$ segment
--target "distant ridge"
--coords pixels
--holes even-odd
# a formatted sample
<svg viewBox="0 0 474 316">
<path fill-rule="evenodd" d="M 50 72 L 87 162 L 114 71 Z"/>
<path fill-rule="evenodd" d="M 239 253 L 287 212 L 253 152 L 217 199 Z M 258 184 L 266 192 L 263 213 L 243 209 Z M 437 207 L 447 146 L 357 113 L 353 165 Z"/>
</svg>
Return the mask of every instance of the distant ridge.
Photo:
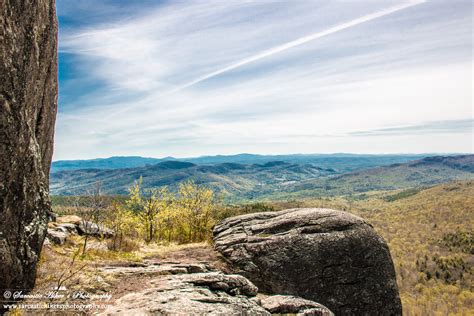
<svg viewBox="0 0 474 316">
<path fill-rule="evenodd" d="M 144 166 L 154 164 L 165 161 L 177 161 L 188 162 L 201 165 L 206 164 L 234 163 L 245 164 L 264 164 L 273 161 L 280 161 L 299 164 L 312 163 L 324 168 L 333 168 L 343 172 L 366 168 L 405 162 L 435 155 L 431 154 L 404 154 L 394 155 L 390 154 L 384 155 L 356 154 L 341 153 L 331 154 L 300 154 L 278 155 L 265 155 L 242 153 L 244 154 L 207 156 L 188 158 L 176 158 L 172 157 L 154 158 L 135 156 L 118 156 L 106 158 L 100 158 L 84 160 L 65 160 L 55 161 L 52 163 L 51 172 L 70 170 L 91 169 L 114 169 L 144 167 Z"/>
<path fill-rule="evenodd" d="M 114 156 L 116 157 L 103 158 L 99 158 L 84 160 L 62 160 L 53 162 L 51 168 L 51 172 L 54 172 L 67 170 L 90 169 L 112 169 L 131 168 L 135 167 L 144 166 L 148 164 L 155 164 L 164 160 L 155 158 L 148 158 L 136 156 Z M 171 160 L 170 158 L 165 160 Z"/>
<path fill-rule="evenodd" d="M 402 163 L 398 162 L 385 166 L 378 166 L 370 168 L 362 168 L 366 164 L 386 163 L 387 159 L 377 160 L 358 157 L 347 160 L 335 157 L 331 163 L 325 160 L 319 160 L 333 166 L 328 168 L 312 163 L 294 163 L 283 161 L 274 161 L 245 164 L 227 162 L 216 164 L 199 164 L 183 161 L 163 161 L 141 167 L 114 169 L 87 169 L 58 171 L 51 174 L 50 192 L 54 195 L 82 195 L 97 181 L 101 182 L 105 191 L 111 194 L 126 194 L 133 182 L 141 178 L 145 188 L 154 188 L 167 185 L 172 189 L 182 182 L 188 180 L 210 187 L 220 194 L 237 199 L 284 199 L 336 195 L 357 194 L 374 190 L 390 190 L 422 186 L 428 186 L 455 180 L 467 180 L 474 179 L 474 155 L 461 155 L 459 156 L 433 156 Z M 349 172 L 339 171 L 341 167 L 347 169 L 356 169 Z"/>
<path fill-rule="evenodd" d="M 129 187 L 136 181 L 141 178 L 145 188 L 151 188 L 163 186 L 175 187 L 182 181 L 191 180 L 210 187 L 217 191 L 228 195 L 239 194 L 245 194 L 253 190 L 265 189 L 278 185 L 335 174 L 332 169 L 325 169 L 309 164 L 293 164 L 279 161 L 262 164 L 248 164 L 226 163 L 210 165 L 201 165 L 180 161 L 164 161 L 156 164 L 149 164 L 143 167 L 115 169 L 87 169 L 58 171 L 51 174 L 50 190 L 53 195 L 78 195 L 85 194 L 90 186 L 100 181 L 105 192 L 113 194 L 127 194 Z"/>
</svg>

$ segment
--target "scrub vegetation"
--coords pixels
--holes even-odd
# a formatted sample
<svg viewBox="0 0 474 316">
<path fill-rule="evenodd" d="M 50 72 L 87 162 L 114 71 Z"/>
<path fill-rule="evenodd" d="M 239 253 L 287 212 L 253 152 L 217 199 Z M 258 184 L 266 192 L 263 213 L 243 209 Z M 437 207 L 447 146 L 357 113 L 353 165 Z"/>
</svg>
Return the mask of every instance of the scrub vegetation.
<svg viewBox="0 0 474 316">
<path fill-rule="evenodd" d="M 199 242 L 211 242 L 211 228 L 220 220 L 227 217 L 254 212 L 274 211 L 296 207 L 319 207 L 339 209 L 361 216 L 374 226 L 379 233 L 388 243 L 394 262 L 405 315 L 474 315 L 474 258 L 473 247 L 474 181 L 467 180 L 451 182 L 430 187 L 416 187 L 402 190 L 372 191 L 342 196 L 264 201 L 255 203 L 226 204 L 210 188 L 188 181 L 179 184 L 177 190 L 171 191 L 164 187 L 149 190 L 144 188 L 139 180 L 130 188 L 128 197 L 117 197 L 103 196 L 107 203 L 103 210 L 102 224 L 114 230 L 114 237 L 106 241 L 107 248 L 100 250 L 91 247 L 81 259 L 93 262 L 99 260 L 140 260 L 144 255 L 144 249 L 159 249 Z M 88 206 L 88 197 L 63 197 L 55 199 L 54 211 L 58 214 L 81 214 L 94 209 Z M 76 242 L 80 244 L 80 236 Z"/>
</svg>

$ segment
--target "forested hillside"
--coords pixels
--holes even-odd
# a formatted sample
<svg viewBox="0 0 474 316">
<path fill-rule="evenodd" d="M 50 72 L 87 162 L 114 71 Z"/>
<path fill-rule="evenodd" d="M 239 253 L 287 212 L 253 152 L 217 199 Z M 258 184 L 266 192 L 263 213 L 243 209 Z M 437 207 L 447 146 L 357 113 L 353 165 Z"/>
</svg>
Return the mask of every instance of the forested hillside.
<svg viewBox="0 0 474 316">
<path fill-rule="evenodd" d="M 144 167 L 115 169 L 87 169 L 52 172 L 50 189 L 53 195 L 84 195 L 95 182 L 101 182 L 104 191 L 108 194 L 127 194 L 130 186 L 141 177 L 145 188 L 155 188 L 166 186 L 173 190 L 183 181 L 192 180 L 197 184 L 207 186 L 226 199 L 235 201 L 287 199 L 343 195 L 355 195 L 374 190 L 391 190 L 415 187 L 423 187 L 456 180 L 474 179 L 474 155 L 460 155 L 462 156 L 430 157 L 403 163 L 343 173 L 334 168 L 327 168 L 311 163 L 298 164 L 281 161 L 275 161 L 258 164 L 225 163 L 210 165 L 200 165 L 188 162 L 176 161 L 166 161 Z"/>
</svg>

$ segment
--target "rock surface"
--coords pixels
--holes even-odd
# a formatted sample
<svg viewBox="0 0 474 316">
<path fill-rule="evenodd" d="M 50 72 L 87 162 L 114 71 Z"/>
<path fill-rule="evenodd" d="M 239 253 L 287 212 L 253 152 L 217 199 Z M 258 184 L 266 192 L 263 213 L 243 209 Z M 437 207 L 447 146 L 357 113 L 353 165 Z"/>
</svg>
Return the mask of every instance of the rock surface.
<svg viewBox="0 0 474 316">
<path fill-rule="evenodd" d="M 70 235 L 86 235 L 101 238 L 109 238 L 114 236 L 114 232 L 110 229 L 102 225 L 97 224 L 92 222 L 82 220 L 80 217 L 73 215 L 58 217 L 56 221 L 48 223 L 47 236 L 50 242 L 61 245 L 65 243 L 67 239 Z"/>
<path fill-rule="evenodd" d="M 297 295 L 323 304 L 337 315 L 401 315 L 401 303 L 398 292 L 393 264 L 387 245 L 371 226 L 361 218 L 345 212 L 327 209 L 293 209 L 277 212 L 257 213 L 228 218 L 215 227 L 214 232 L 215 247 L 231 265 L 236 273 L 243 275 L 257 285 L 262 292 L 267 293 Z"/>
<path fill-rule="evenodd" d="M 324 306 L 313 301 L 308 300 L 293 296 L 283 295 L 273 295 L 261 300 L 261 306 L 273 314 L 285 314 L 292 313 L 290 314 L 302 313 L 305 311 L 310 315 L 331 316 L 335 316 L 329 309 Z"/>
<path fill-rule="evenodd" d="M 66 215 L 62 216 L 58 216 L 54 221 L 60 224 L 65 224 L 65 223 L 77 225 L 82 221 L 82 218 L 76 215 Z"/>
<path fill-rule="evenodd" d="M 47 232 L 47 239 L 51 242 L 58 245 L 62 245 L 66 243 L 66 240 L 70 233 L 62 231 L 53 229 L 48 229 Z"/>
<path fill-rule="evenodd" d="M 125 266 L 110 266 L 102 268 L 101 270 L 105 275 L 109 274 L 122 277 L 123 276 L 144 275 L 148 276 L 171 275 L 183 274 L 192 273 L 202 273 L 209 272 L 213 270 L 209 265 L 205 264 L 169 264 L 165 263 L 163 264 L 136 264 Z"/>
<path fill-rule="evenodd" d="M 106 238 L 113 237 L 114 233 L 113 231 L 101 225 L 91 222 L 82 220 L 77 226 L 77 229 L 80 235 L 87 235 L 97 237 L 104 237 Z"/>
<path fill-rule="evenodd" d="M 116 300 L 102 315 L 160 315 L 164 314 L 175 315 L 269 315 L 273 313 L 291 313 L 300 315 L 333 316 L 331 312 L 320 304 L 294 296 L 267 296 L 262 300 L 257 296 L 258 288 L 246 278 L 240 275 L 225 274 L 217 270 L 211 265 L 207 263 L 162 263 L 145 262 L 114 266 L 106 266 L 99 269 L 100 273 L 107 279 L 123 278 L 127 280 L 131 277 L 146 277 L 145 288 L 127 294 Z"/>
<path fill-rule="evenodd" d="M 31 290 L 35 281 L 36 265 L 46 233 L 47 219 L 50 212 L 50 203 L 48 195 L 49 173 L 53 149 L 53 138 L 57 105 L 57 23 L 54 0 L 21 1 L 11 0 L 2 0 L 0 8 L 0 179 L 0 288 L 5 289 L 18 288 Z"/>
<path fill-rule="evenodd" d="M 255 296 L 257 289 L 250 281 L 239 275 L 226 275 L 219 272 L 173 275 L 156 278 L 148 282 L 148 288 L 142 291 L 128 294 L 117 300 L 113 306 L 104 311 L 103 315 L 148 315 L 152 314 L 193 315 L 270 315 L 270 313 L 260 306 Z"/>
</svg>

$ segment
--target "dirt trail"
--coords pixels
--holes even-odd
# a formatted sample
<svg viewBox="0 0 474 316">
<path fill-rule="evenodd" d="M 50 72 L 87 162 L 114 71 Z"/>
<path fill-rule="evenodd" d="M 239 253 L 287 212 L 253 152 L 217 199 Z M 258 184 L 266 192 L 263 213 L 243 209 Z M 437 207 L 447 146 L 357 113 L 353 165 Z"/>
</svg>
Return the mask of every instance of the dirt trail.
<svg viewBox="0 0 474 316">
<path fill-rule="evenodd" d="M 114 280 L 107 289 L 107 292 L 112 295 L 112 302 L 127 294 L 142 290 L 148 286 L 152 280 L 171 274 L 176 274 L 180 271 L 175 269 L 165 270 L 169 267 L 179 268 L 185 266 L 203 265 L 209 267 L 209 269 L 228 273 L 229 269 L 214 250 L 211 245 L 201 244 L 197 245 L 191 244 L 191 245 L 157 254 L 152 254 L 146 257 L 143 262 L 139 263 L 133 262 L 124 262 L 108 263 L 101 267 L 102 271 L 110 269 L 115 269 L 118 273 L 114 273 Z M 127 273 L 120 273 L 121 268 L 127 269 Z M 164 271 L 160 270 L 164 267 Z"/>
</svg>

